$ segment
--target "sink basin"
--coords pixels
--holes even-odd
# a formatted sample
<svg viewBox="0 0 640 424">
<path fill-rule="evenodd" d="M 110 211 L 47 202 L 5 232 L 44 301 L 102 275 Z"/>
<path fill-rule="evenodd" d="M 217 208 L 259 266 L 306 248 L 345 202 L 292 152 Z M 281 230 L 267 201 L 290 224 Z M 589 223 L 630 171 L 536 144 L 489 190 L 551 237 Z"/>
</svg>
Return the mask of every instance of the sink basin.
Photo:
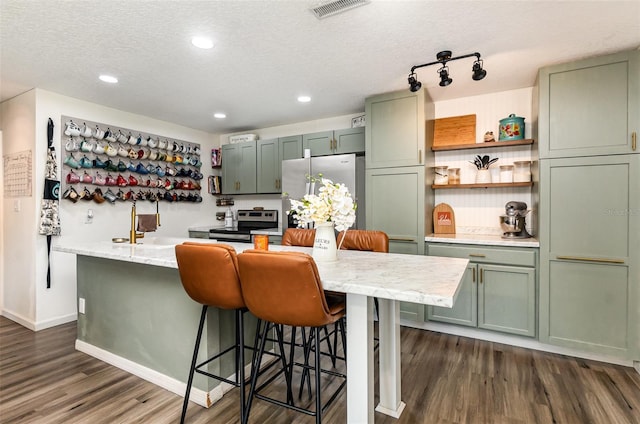
<svg viewBox="0 0 640 424">
<path fill-rule="evenodd" d="M 196 239 L 173 237 L 144 237 L 146 238 L 139 239 L 136 245 L 140 245 L 150 247 L 173 247 L 176 245 L 181 244 L 188 241 L 192 242 L 205 243 L 214 243 L 216 240 L 200 239 Z"/>
</svg>

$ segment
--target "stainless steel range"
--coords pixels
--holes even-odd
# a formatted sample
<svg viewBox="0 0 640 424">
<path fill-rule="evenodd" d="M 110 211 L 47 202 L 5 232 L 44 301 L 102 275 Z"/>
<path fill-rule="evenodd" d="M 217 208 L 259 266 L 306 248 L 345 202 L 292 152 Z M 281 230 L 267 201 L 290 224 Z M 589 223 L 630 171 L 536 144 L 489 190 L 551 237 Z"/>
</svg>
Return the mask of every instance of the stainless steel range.
<svg viewBox="0 0 640 424">
<path fill-rule="evenodd" d="M 251 242 L 251 230 L 278 228 L 278 210 L 238 210 L 237 215 L 237 219 L 238 223 L 237 228 L 232 229 L 222 228 L 214 228 L 209 230 L 209 238 L 221 241 Z"/>
</svg>

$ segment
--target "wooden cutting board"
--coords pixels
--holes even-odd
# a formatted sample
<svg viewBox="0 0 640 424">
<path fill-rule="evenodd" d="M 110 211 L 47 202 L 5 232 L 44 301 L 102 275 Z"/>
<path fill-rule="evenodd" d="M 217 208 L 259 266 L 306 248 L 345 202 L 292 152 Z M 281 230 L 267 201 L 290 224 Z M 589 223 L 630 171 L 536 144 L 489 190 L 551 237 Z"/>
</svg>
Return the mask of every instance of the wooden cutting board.
<svg viewBox="0 0 640 424">
<path fill-rule="evenodd" d="M 433 147 L 448 145 L 459 145 L 472 144 L 476 143 L 476 114 L 436 119 L 435 121 L 434 128 Z"/>
<path fill-rule="evenodd" d="M 445 203 L 441 203 L 436 205 L 433 211 L 433 218 L 434 234 L 455 234 L 455 217 L 454 212 L 451 206 Z"/>
</svg>

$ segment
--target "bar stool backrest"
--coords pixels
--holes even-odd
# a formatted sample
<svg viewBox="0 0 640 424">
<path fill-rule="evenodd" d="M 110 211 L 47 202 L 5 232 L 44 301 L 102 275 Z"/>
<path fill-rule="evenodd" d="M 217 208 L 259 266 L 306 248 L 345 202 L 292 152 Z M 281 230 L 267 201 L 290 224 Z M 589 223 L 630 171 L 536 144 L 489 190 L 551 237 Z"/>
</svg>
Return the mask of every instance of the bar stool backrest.
<svg viewBox="0 0 640 424">
<path fill-rule="evenodd" d="M 240 284 L 236 251 L 232 246 L 222 244 L 200 243 L 187 242 L 174 247 L 181 281 L 186 292 L 193 300 L 203 305 L 213 306 L 225 309 L 237 309 L 244 308 L 245 304 Z"/>
<path fill-rule="evenodd" d="M 337 241 L 338 245 L 342 244 L 340 248 L 344 250 L 354 250 L 369 251 L 385 253 L 389 253 L 389 240 L 387 234 L 382 231 L 372 230 L 348 230 L 338 234 Z"/>
<path fill-rule="evenodd" d="M 300 252 L 280 252 L 248 250 L 239 255 L 238 259 L 243 295 L 248 309 L 257 317 L 273 323 L 302 327 L 317 327 L 334 322 L 344 315 L 344 309 L 333 311 L 329 309 L 316 265 L 311 256 Z"/>
<path fill-rule="evenodd" d="M 290 246 L 295 246 L 312 247 L 314 243 L 315 235 L 315 229 L 310 229 L 288 228 L 283 235 L 281 245 Z"/>
</svg>

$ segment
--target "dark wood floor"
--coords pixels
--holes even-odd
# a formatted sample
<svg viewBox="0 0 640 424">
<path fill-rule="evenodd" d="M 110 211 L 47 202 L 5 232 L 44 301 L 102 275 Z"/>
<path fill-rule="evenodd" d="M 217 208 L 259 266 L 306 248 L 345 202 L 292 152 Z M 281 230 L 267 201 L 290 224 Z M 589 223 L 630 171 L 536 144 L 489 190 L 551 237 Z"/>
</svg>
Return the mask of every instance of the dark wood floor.
<svg viewBox="0 0 640 424">
<path fill-rule="evenodd" d="M 408 405 L 399 420 L 375 413 L 376 423 L 390 424 L 439 423 L 640 423 L 640 375 L 630 368 L 523 349 L 504 345 L 426 331 L 402 328 L 403 399 Z M 177 423 L 183 398 L 75 350 L 75 322 L 35 333 L 0 316 L 0 423 Z M 209 410 L 191 403 L 188 417 L 189 423 L 237 423 L 238 390 L 233 390 Z M 313 419 L 257 400 L 251 415 L 251 423 L 311 423 Z M 326 423 L 345 423 L 345 393 L 325 414 Z"/>
</svg>

